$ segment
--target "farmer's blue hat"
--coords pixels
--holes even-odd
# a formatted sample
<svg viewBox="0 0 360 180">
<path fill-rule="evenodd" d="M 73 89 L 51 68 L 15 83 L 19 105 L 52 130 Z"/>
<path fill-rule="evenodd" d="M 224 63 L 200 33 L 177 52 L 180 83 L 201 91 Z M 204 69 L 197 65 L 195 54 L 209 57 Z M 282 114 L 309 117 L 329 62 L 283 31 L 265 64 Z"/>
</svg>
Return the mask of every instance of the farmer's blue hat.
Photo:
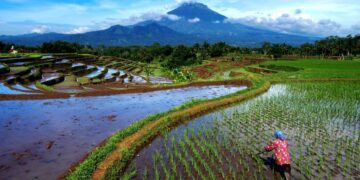
<svg viewBox="0 0 360 180">
<path fill-rule="evenodd" d="M 275 133 L 275 137 L 278 139 L 284 140 L 284 133 L 281 131 L 276 131 Z"/>
</svg>

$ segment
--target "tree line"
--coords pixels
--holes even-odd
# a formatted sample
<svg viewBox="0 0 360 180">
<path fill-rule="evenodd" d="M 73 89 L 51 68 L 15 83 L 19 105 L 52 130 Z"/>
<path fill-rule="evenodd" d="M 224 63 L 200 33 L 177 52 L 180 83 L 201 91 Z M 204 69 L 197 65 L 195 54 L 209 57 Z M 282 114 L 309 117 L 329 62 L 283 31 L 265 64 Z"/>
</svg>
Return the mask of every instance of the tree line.
<svg viewBox="0 0 360 180">
<path fill-rule="evenodd" d="M 72 43 L 61 41 L 47 42 L 38 47 L 16 46 L 16 48 L 22 52 L 62 53 L 82 53 L 98 55 L 114 56 L 148 63 L 153 62 L 160 62 L 163 66 L 171 69 L 180 66 L 200 63 L 204 60 L 213 57 L 219 57 L 230 53 L 247 54 L 255 53 L 277 58 L 287 55 L 310 56 L 319 56 L 326 57 L 330 56 L 347 57 L 352 57 L 360 54 L 360 35 L 352 36 L 350 35 L 345 37 L 331 36 L 317 41 L 313 43 L 307 43 L 297 47 L 292 46 L 288 44 L 273 44 L 268 42 L 264 42 L 261 47 L 255 48 L 251 48 L 232 46 L 222 42 L 211 44 L 206 42 L 202 43 L 198 43 L 191 46 L 179 45 L 175 46 L 165 45 L 160 45 L 159 43 L 155 43 L 149 46 L 104 46 L 92 47 L 88 45 L 83 45 L 76 43 Z M 0 48 L 1 52 L 7 52 L 10 48 L 12 44 L 0 42 Z"/>
</svg>

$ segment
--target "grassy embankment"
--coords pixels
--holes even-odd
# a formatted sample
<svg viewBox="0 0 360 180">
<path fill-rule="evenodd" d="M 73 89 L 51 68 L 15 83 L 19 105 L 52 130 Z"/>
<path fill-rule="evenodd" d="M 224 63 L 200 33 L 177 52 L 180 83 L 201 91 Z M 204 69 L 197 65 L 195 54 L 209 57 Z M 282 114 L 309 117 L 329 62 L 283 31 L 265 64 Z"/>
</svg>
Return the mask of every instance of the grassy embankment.
<svg viewBox="0 0 360 180">
<path fill-rule="evenodd" d="M 0 57 L 17 57 L 21 56 L 31 58 L 38 58 L 43 56 L 47 54 L 39 53 L 20 53 L 16 54 L 4 53 L 0 53 Z"/>
<path fill-rule="evenodd" d="M 53 87 L 45 85 L 38 81 L 35 83 L 35 86 L 40 89 L 44 90 L 48 92 L 54 92 L 55 90 Z"/>
</svg>

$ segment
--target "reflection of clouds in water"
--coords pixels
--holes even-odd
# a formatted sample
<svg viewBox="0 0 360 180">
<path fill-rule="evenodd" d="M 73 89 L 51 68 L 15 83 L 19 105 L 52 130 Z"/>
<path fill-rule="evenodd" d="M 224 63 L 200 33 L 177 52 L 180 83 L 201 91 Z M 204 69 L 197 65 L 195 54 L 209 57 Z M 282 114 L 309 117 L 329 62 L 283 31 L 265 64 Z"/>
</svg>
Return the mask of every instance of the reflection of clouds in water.
<svg viewBox="0 0 360 180">
<path fill-rule="evenodd" d="M 11 89 L 7 86 L 2 83 L 0 83 L 0 94 L 26 94 L 26 93 L 19 91 L 18 91 Z"/>
<path fill-rule="evenodd" d="M 281 84 L 275 84 L 277 85 L 272 85 L 268 91 L 264 94 L 263 93 L 262 97 L 274 97 L 282 95 L 285 95 L 286 94 L 288 90 L 287 89 L 287 85 Z"/>
<path fill-rule="evenodd" d="M 228 111 L 232 111 L 232 113 L 236 111 L 243 112 L 249 111 L 251 107 L 252 108 L 255 108 L 253 107 L 259 100 L 276 97 L 284 95 L 289 95 L 288 92 L 287 85 L 283 84 L 275 84 L 277 85 L 272 85 L 267 92 L 264 93 L 259 96 L 255 97 L 254 100 L 244 101 L 246 102 L 241 102 L 238 104 L 233 106 L 233 108 L 230 108 L 226 110 Z"/>
</svg>

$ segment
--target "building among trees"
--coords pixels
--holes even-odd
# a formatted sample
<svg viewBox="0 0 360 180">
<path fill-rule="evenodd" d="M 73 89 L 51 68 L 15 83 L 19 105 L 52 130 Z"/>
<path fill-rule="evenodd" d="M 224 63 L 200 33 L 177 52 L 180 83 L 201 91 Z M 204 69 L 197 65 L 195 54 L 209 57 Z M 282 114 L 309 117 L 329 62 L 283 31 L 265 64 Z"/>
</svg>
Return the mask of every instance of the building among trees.
<svg viewBox="0 0 360 180">
<path fill-rule="evenodd" d="M 11 46 L 11 49 L 9 51 L 10 54 L 17 54 L 18 52 L 19 51 L 15 50 L 14 46 Z"/>
</svg>

